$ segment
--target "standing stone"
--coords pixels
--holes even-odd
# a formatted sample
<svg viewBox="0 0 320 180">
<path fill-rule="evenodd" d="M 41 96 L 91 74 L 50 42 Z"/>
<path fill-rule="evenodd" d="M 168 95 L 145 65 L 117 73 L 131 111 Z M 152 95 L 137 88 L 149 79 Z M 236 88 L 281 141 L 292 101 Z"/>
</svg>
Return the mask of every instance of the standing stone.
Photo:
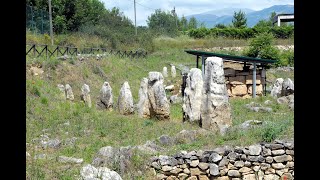
<svg viewBox="0 0 320 180">
<path fill-rule="evenodd" d="M 183 103 L 183 108 L 184 116 L 185 120 L 187 120 L 191 122 L 196 122 L 200 121 L 201 100 L 202 94 L 203 83 L 202 74 L 201 70 L 197 68 L 192 68 L 188 74 L 186 81 L 186 87 L 184 92 Z"/>
<path fill-rule="evenodd" d="M 112 110 L 113 104 L 113 98 L 112 89 L 109 83 L 108 82 L 104 82 L 100 91 L 100 98 L 97 103 L 97 107 L 98 106 L 104 109 L 111 110 Z"/>
<path fill-rule="evenodd" d="M 231 114 L 231 108 L 228 99 L 229 99 L 226 86 L 225 81 L 222 58 L 216 57 L 210 57 L 206 59 L 205 71 L 202 100 L 201 109 L 201 118 L 200 122 L 201 122 L 203 128 L 216 132 L 220 132 L 221 134 L 225 134 L 227 128 L 232 125 Z"/>
<path fill-rule="evenodd" d="M 91 102 L 91 98 L 89 92 L 90 94 L 90 89 L 88 85 L 86 84 L 84 84 L 81 89 L 81 98 L 89 108 L 90 107 L 92 106 Z"/>
<path fill-rule="evenodd" d="M 148 95 L 148 80 L 147 78 L 143 78 L 141 81 L 140 85 L 139 94 L 139 101 L 137 106 L 138 108 L 138 116 L 142 118 L 149 118 L 150 116 L 150 111 L 149 109 L 150 105 Z"/>
<path fill-rule="evenodd" d="M 66 100 L 66 95 L 65 86 L 61 84 L 59 84 L 57 85 L 60 91 L 61 91 L 61 96 L 60 94 L 61 99 Z"/>
<path fill-rule="evenodd" d="M 291 79 L 289 78 L 288 78 L 283 81 L 281 95 L 283 96 L 287 96 L 294 93 L 294 85 Z"/>
<path fill-rule="evenodd" d="M 176 76 L 176 71 L 175 66 L 171 66 L 171 74 L 174 79 Z"/>
<path fill-rule="evenodd" d="M 163 77 L 161 73 L 157 72 L 149 72 L 148 87 L 148 94 L 150 106 L 150 115 L 151 117 L 155 117 L 160 120 L 169 120 L 170 118 L 170 107 L 169 102 L 167 99 L 165 91 L 163 84 Z"/>
<path fill-rule="evenodd" d="M 66 99 L 69 100 L 73 101 L 74 99 L 74 97 L 72 89 L 70 85 L 68 84 L 67 83 L 65 87 L 66 95 Z"/>
<path fill-rule="evenodd" d="M 168 77 L 167 67 L 163 67 L 163 75 L 164 77 Z"/>
<path fill-rule="evenodd" d="M 276 98 L 281 96 L 282 88 L 283 80 L 284 82 L 283 78 L 280 78 L 276 79 L 276 80 L 273 86 L 272 85 L 271 96 L 272 96 Z"/>
<path fill-rule="evenodd" d="M 118 100 L 118 111 L 121 112 L 119 113 L 124 115 L 133 114 L 134 112 L 133 103 L 133 99 L 129 84 L 127 83 L 129 82 L 125 81 L 122 86 L 120 90 L 120 92 Z"/>
</svg>

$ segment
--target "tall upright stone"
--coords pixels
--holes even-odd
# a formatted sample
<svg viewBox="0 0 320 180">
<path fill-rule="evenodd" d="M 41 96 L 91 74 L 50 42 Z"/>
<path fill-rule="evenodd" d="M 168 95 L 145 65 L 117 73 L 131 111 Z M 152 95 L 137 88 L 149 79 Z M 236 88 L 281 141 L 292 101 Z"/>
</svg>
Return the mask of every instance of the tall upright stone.
<svg viewBox="0 0 320 180">
<path fill-rule="evenodd" d="M 282 89 L 282 85 L 284 81 L 284 80 L 283 78 L 279 78 L 277 79 L 276 80 L 274 84 L 273 84 L 271 92 L 271 96 L 274 96 L 272 97 L 277 98 L 281 96 Z"/>
<path fill-rule="evenodd" d="M 150 117 L 150 109 L 149 111 L 150 105 L 148 95 L 148 80 L 147 78 L 143 78 L 141 81 L 140 85 L 139 94 L 139 101 L 137 105 L 138 109 L 138 116 L 142 118 L 146 118 Z"/>
<path fill-rule="evenodd" d="M 90 90 L 89 86 L 86 84 L 84 84 L 81 89 L 81 98 L 89 108 L 90 107 L 93 105 L 91 103 Z"/>
<path fill-rule="evenodd" d="M 219 132 L 224 135 L 227 129 L 232 125 L 231 114 L 231 108 L 229 103 L 229 99 L 225 82 L 224 71 L 223 66 L 223 62 L 222 58 L 216 57 L 210 57 L 206 59 L 205 70 L 202 98 L 201 111 L 201 118 L 200 123 L 202 128 L 210 130 L 215 132 Z"/>
<path fill-rule="evenodd" d="M 164 77 L 168 77 L 168 74 L 167 67 L 163 67 L 163 75 Z"/>
<path fill-rule="evenodd" d="M 58 84 L 57 86 L 61 93 L 60 92 L 60 97 L 62 100 L 66 100 L 66 95 L 65 86 L 61 84 Z"/>
<path fill-rule="evenodd" d="M 150 115 L 151 117 L 155 117 L 160 120 L 169 120 L 170 118 L 170 107 L 169 102 L 166 96 L 165 90 L 163 84 L 163 77 L 161 73 L 159 72 L 149 72 L 148 83 L 148 95 L 150 106 Z"/>
<path fill-rule="evenodd" d="M 97 105 L 98 107 L 103 109 L 112 110 L 113 106 L 113 96 L 112 89 L 109 83 L 108 82 L 104 82 L 100 91 L 100 96 L 98 102 L 97 100 Z"/>
<path fill-rule="evenodd" d="M 174 79 L 176 76 L 176 70 L 175 66 L 171 66 L 171 74 Z"/>
<path fill-rule="evenodd" d="M 130 88 L 130 87 L 127 81 L 125 81 L 122 86 L 120 90 L 120 93 L 118 99 L 118 109 L 119 113 L 125 115 L 132 114 L 134 113 L 133 100 L 132 94 Z"/>
<path fill-rule="evenodd" d="M 188 74 L 186 81 L 186 86 L 184 91 L 183 104 L 184 120 L 192 122 L 198 122 L 200 121 L 201 107 L 201 99 L 202 95 L 203 83 L 202 73 L 200 69 L 196 68 L 192 68 Z"/>
<path fill-rule="evenodd" d="M 290 78 L 287 78 L 283 81 L 282 86 L 281 95 L 283 96 L 287 96 L 294 93 L 294 84 Z"/>
<path fill-rule="evenodd" d="M 73 101 L 74 99 L 74 97 L 72 89 L 70 85 L 68 84 L 66 84 L 65 87 L 66 95 L 66 99 L 69 100 Z"/>
</svg>

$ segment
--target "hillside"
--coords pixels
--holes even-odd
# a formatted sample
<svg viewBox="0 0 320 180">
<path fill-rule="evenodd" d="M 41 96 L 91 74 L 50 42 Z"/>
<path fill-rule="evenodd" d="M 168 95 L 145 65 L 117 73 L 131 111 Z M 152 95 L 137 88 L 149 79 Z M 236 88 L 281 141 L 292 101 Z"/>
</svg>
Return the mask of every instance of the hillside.
<svg viewBox="0 0 320 180">
<path fill-rule="evenodd" d="M 164 154 L 171 155 L 182 150 L 189 151 L 203 149 L 212 149 L 222 145 L 242 146 L 277 138 L 293 138 L 293 125 L 294 113 L 284 104 L 279 104 L 269 96 L 252 99 L 230 99 L 234 127 L 248 120 L 258 120 L 264 122 L 268 122 L 266 126 L 258 127 L 248 131 L 235 130 L 224 136 L 204 131 L 195 124 L 182 123 L 182 107 L 181 103 L 170 105 L 170 121 L 161 121 L 154 119 L 139 118 L 136 111 L 133 115 L 120 115 L 115 108 L 112 112 L 97 109 L 95 105 L 98 99 L 103 82 L 108 81 L 112 88 L 114 102 L 117 102 L 121 86 L 127 80 L 132 92 L 134 104 L 138 102 L 138 97 L 141 79 L 148 76 L 148 72 L 153 71 L 162 72 L 162 68 L 166 66 L 170 75 L 170 63 L 179 68 L 181 64 L 190 68 L 195 67 L 195 57 L 184 52 L 184 48 L 211 46 L 218 42 L 197 41 L 190 39 L 156 38 L 154 42 L 156 46 L 156 51 L 150 54 L 144 59 L 131 59 L 108 55 L 98 60 L 94 57 L 82 60 L 75 58 L 64 60 L 53 57 L 49 59 L 41 58 L 27 57 L 26 78 L 26 140 L 27 144 L 26 179 L 79 179 L 82 166 L 93 163 L 100 149 L 108 146 L 124 150 L 129 147 L 138 147 L 138 149 L 130 152 L 127 164 L 118 163 L 108 167 L 121 175 L 122 179 L 154 179 L 154 176 L 146 171 L 146 166 L 154 155 Z M 267 100 L 271 101 L 270 107 L 274 110 L 271 113 L 249 111 L 245 106 L 251 102 L 262 104 Z M 167 97 L 179 92 L 182 78 L 178 68 L 176 79 L 170 76 L 164 80 L 164 85 L 175 85 L 174 91 L 166 93 Z M 62 98 L 57 84 L 70 84 L 75 98 L 72 102 Z M 84 83 L 89 85 L 92 104 L 92 108 L 87 107 L 81 100 L 81 88 Z M 293 72 L 272 70 L 266 73 L 271 83 L 278 77 L 289 77 L 293 79 Z M 160 137 L 164 135 L 175 138 L 179 140 L 170 146 L 161 143 Z M 83 160 L 79 163 L 65 162 L 61 160 L 64 156 Z M 233 46 L 240 41 L 232 40 L 222 40 L 225 46 Z M 32 72 L 31 68 L 44 70 L 37 75 Z M 217 48 L 222 46 L 218 43 Z"/>
<path fill-rule="evenodd" d="M 205 12 L 200 14 L 192 15 L 187 16 L 187 19 L 189 19 L 193 16 L 199 21 L 205 23 L 206 27 L 211 28 L 215 26 L 217 24 L 223 24 L 227 25 L 231 23 L 232 23 L 233 15 L 234 11 L 238 12 L 240 9 L 230 8 L 231 9 L 224 9 L 213 11 Z M 294 6 L 292 5 L 276 5 L 257 11 L 256 11 L 248 9 L 241 9 L 243 11 L 246 13 L 247 21 L 247 25 L 248 27 L 252 27 L 258 22 L 261 20 L 265 20 L 269 19 L 270 15 L 272 12 L 276 12 L 277 14 L 284 13 L 294 13 Z"/>
</svg>

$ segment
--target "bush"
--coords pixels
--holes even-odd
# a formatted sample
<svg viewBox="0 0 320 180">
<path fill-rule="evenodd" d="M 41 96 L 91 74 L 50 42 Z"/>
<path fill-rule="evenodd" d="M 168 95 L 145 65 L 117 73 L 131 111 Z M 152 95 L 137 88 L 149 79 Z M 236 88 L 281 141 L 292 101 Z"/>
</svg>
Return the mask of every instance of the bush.
<svg viewBox="0 0 320 180">
<path fill-rule="evenodd" d="M 273 27 L 264 27 L 256 26 L 252 28 L 240 28 L 228 27 L 222 28 L 216 27 L 209 29 L 203 27 L 189 30 L 188 34 L 190 37 L 197 38 L 204 38 L 209 36 L 216 37 L 234 38 L 239 39 L 244 39 L 253 38 L 257 35 L 263 33 L 269 33 L 273 34 L 274 37 L 279 38 L 289 38 L 293 36 L 294 34 L 294 28 L 293 26 Z"/>
<path fill-rule="evenodd" d="M 284 52 L 280 53 L 279 58 L 279 60 L 276 64 L 275 62 L 275 66 L 294 66 L 294 52 L 291 50 L 285 50 L 287 51 L 282 51 Z"/>
<path fill-rule="evenodd" d="M 259 58 L 268 59 L 278 60 L 279 56 L 279 50 L 276 48 L 272 46 L 273 40 L 274 38 L 272 34 L 270 33 L 261 33 L 251 40 L 248 50 L 244 51 L 244 55 L 251 57 L 255 57 Z"/>
</svg>

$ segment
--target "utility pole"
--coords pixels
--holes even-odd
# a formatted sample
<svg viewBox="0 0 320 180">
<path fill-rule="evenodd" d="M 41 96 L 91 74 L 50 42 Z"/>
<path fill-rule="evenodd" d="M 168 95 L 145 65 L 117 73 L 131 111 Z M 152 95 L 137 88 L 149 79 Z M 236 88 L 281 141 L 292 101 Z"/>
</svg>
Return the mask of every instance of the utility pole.
<svg viewBox="0 0 320 180">
<path fill-rule="evenodd" d="M 174 5 L 174 9 L 171 11 L 174 16 L 175 16 L 176 24 L 176 28 L 178 28 L 177 19 L 177 15 L 175 11 L 175 7 Z"/>
<path fill-rule="evenodd" d="M 134 1 L 134 10 L 135 24 L 135 35 L 137 35 L 137 31 L 136 20 L 136 4 L 135 0 Z"/>
<path fill-rule="evenodd" d="M 49 4 L 49 15 L 50 27 L 50 31 L 51 43 L 53 46 L 53 32 L 52 17 L 51 4 L 51 0 L 48 0 Z"/>
</svg>

